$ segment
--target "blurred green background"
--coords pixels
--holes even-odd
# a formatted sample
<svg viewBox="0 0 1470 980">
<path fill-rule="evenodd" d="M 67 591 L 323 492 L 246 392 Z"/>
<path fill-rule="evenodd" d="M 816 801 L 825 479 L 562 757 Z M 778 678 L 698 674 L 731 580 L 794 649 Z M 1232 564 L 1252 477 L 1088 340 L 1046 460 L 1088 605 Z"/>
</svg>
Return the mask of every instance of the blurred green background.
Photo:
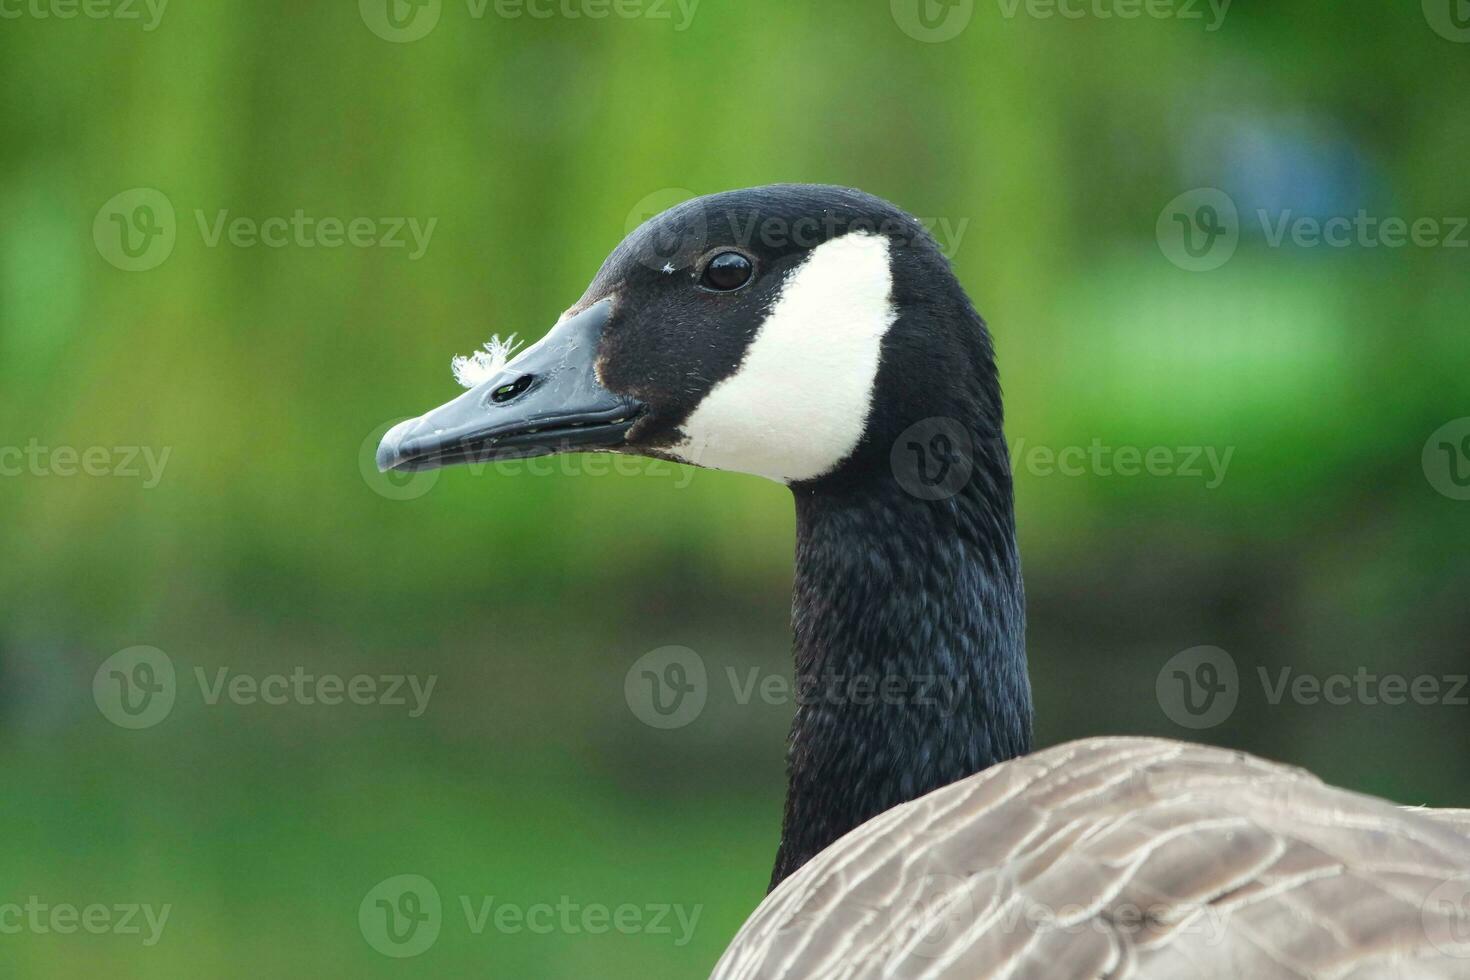
<svg viewBox="0 0 1470 980">
<path fill-rule="evenodd" d="M 1410 803 L 1470 803 L 1470 706 L 1270 703 L 1256 673 L 1454 675 L 1470 669 L 1470 507 L 1430 434 L 1470 414 L 1470 249 L 1462 247 L 1270 241 L 1279 220 L 1344 215 L 1434 219 L 1446 239 L 1469 209 L 1470 35 L 1464 3 L 1246 2 L 1125 18 L 1126 0 L 1017 7 L 1008 0 L 811 3 L 558 0 L 537 5 L 424 0 L 194 2 L 0 0 L 0 465 L 0 804 L 0 975 L 20 977 L 703 976 L 764 892 L 777 839 L 789 703 L 738 702 L 725 676 L 787 675 L 793 509 L 786 490 L 750 477 L 646 464 L 607 474 L 575 457 L 544 472 L 449 471 L 408 482 L 375 475 L 369 455 L 385 425 L 453 395 L 447 362 L 499 331 L 538 335 L 572 302 L 632 222 L 687 195 L 783 180 L 854 184 L 929 220 L 997 337 L 1012 444 L 1058 450 L 1092 445 L 1230 451 L 1225 476 L 1066 475 L 1023 462 L 1016 482 L 1040 745 L 1101 733 L 1150 733 L 1217 742 L 1306 766 L 1343 785 Z M 425 711 L 385 704 L 251 703 L 205 696 L 222 669 L 257 680 L 276 674 L 436 677 Z M 461 903 L 680 906 L 701 911 L 694 932 L 471 929 Z M 633 661 L 666 644 L 697 650 L 712 677 L 706 710 L 686 728 L 643 725 L 624 699 Z M 1240 668 L 1240 704 L 1222 724 L 1197 732 L 1174 723 L 1154 692 L 1165 662 L 1201 643 L 1225 648 Z M 381 955 L 359 926 L 359 907 L 381 881 L 407 873 L 432 880 L 445 906 L 438 941 L 413 959 Z M 111 722 L 92 683 L 107 657 L 138 644 L 161 649 L 178 675 L 172 712 L 136 731 Z M 276 248 L 213 234 L 222 212 L 257 224 L 298 213 L 390 233 L 393 218 L 435 223 L 424 250 L 294 240 Z M 171 906 L 162 936 L 6 928 L 5 904 Z M 1195 217 L 1201 188 L 1219 188 L 1238 209 L 1238 247 L 1218 268 L 1192 272 L 1169 237 L 1173 203 Z M 66 447 L 110 475 L 67 474 Z"/>
</svg>

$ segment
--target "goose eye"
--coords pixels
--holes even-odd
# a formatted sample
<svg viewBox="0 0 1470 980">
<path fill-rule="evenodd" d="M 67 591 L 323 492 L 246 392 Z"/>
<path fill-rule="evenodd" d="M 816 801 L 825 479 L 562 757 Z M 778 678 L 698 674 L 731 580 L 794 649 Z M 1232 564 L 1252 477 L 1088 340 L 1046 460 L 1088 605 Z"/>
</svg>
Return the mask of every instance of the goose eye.
<svg viewBox="0 0 1470 980">
<path fill-rule="evenodd" d="M 707 265 L 701 279 L 701 285 L 709 289 L 719 291 L 729 291 L 737 289 L 746 284 L 752 278 L 753 270 L 750 260 L 738 252 L 724 252 L 713 257 Z"/>
<path fill-rule="evenodd" d="M 522 376 L 514 381 L 498 387 L 491 393 L 491 400 L 497 404 L 506 402 L 518 396 L 529 388 L 534 378 L 530 374 Z"/>
</svg>

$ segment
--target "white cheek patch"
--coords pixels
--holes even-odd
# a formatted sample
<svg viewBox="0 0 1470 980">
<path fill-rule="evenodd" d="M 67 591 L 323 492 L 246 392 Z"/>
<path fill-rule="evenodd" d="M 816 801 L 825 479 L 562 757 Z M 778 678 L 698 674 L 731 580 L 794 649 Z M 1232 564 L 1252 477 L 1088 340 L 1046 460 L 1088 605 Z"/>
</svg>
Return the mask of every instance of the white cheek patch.
<svg viewBox="0 0 1470 980">
<path fill-rule="evenodd" d="M 876 234 L 856 232 L 820 244 L 786 282 L 779 299 L 753 339 L 736 373 L 715 386 L 682 426 L 687 438 L 673 450 L 681 458 L 704 467 L 744 472 L 787 483 L 809 480 L 830 472 L 856 448 L 866 428 L 883 337 L 898 316 L 893 306 L 888 238 Z"/>
</svg>

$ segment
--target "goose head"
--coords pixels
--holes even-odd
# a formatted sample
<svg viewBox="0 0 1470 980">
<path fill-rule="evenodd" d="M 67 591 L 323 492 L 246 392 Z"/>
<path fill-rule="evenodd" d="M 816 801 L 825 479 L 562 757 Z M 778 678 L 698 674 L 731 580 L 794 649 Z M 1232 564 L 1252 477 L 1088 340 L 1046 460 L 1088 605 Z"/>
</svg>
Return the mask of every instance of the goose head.
<svg viewBox="0 0 1470 980">
<path fill-rule="evenodd" d="M 894 440 L 925 419 L 962 420 L 979 443 L 999 435 L 999 396 L 988 335 L 935 243 L 916 219 L 878 198 L 853 190 L 826 186 L 780 185 L 698 197 L 649 220 L 617 245 L 587 289 L 539 343 L 489 370 L 465 395 L 389 431 L 377 455 L 381 469 L 424 469 L 452 463 L 581 451 L 632 453 L 764 477 L 800 488 L 867 478 L 892 478 Z"/>
<path fill-rule="evenodd" d="M 935 243 L 917 220 L 885 201 L 851 189 L 781 184 L 696 198 L 647 221 L 614 249 L 586 291 L 540 342 L 505 363 L 491 355 L 459 398 L 388 431 L 377 454 L 382 469 L 422 469 L 454 463 L 577 451 L 630 453 L 757 475 L 790 486 L 798 509 L 793 623 L 796 682 L 815 697 L 798 705 L 791 734 L 786 809 L 774 881 L 779 881 L 842 834 L 878 813 L 1029 749 L 1031 706 L 1024 654 L 1024 610 L 999 392 L 990 337 Z M 894 700 L 852 697 L 853 685 L 880 685 Z"/>
</svg>

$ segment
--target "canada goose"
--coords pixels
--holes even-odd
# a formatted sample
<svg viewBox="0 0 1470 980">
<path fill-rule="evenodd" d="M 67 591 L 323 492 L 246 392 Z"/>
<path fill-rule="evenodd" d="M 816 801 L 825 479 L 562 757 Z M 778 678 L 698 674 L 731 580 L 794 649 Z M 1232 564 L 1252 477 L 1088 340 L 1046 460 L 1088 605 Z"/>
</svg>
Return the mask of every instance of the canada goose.
<svg viewBox="0 0 1470 980">
<path fill-rule="evenodd" d="M 1409 810 L 1323 785 L 1305 773 L 1233 752 L 1155 739 L 1097 738 L 1030 754 L 1032 706 L 1024 653 L 1024 603 L 992 340 L 943 256 L 916 220 L 882 200 L 847 188 L 781 185 L 700 197 L 653 218 L 617 245 L 583 296 L 541 341 L 507 362 L 502 345 L 456 368 L 474 387 L 446 405 L 391 429 L 378 451 L 380 468 L 423 469 L 461 461 L 591 450 L 635 453 L 763 476 L 790 485 L 798 514 L 793 614 L 796 674 L 833 696 L 802 699 L 790 733 L 788 793 L 771 891 L 715 967 L 718 978 L 897 977 L 1470 977 L 1470 844 L 1463 816 Z M 913 683 L 934 676 L 946 682 L 944 711 L 914 696 Z M 897 683 L 894 698 L 850 696 L 852 679 Z"/>
</svg>

